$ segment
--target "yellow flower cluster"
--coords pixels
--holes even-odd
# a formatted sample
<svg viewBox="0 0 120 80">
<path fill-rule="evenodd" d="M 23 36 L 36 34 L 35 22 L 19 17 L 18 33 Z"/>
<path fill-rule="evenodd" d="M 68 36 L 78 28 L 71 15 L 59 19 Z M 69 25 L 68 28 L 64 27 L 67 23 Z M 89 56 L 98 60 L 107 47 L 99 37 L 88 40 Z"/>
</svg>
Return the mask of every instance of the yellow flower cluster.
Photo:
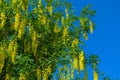
<svg viewBox="0 0 120 80">
<path fill-rule="evenodd" d="M 9 45 L 9 48 L 8 49 L 11 56 L 12 62 L 14 63 L 15 62 L 15 58 L 17 53 L 17 49 L 18 45 L 17 47 L 17 42 L 13 41 L 11 41 Z"/>
<path fill-rule="evenodd" d="M 62 26 L 64 23 L 64 17 L 62 17 L 61 20 Z"/>
<path fill-rule="evenodd" d="M 52 5 L 51 5 L 47 7 L 48 11 L 49 11 L 51 16 L 52 16 Z"/>
<path fill-rule="evenodd" d="M 94 76 L 94 80 L 98 80 L 98 74 L 94 69 L 93 76 Z"/>
<path fill-rule="evenodd" d="M 43 75 L 42 76 L 44 80 L 48 80 L 48 75 L 52 74 L 51 73 L 51 67 L 49 66 L 43 70 L 42 73 Z"/>
<path fill-rule="evenodd" d="M 74 56 L 73 68 L 75 68 L 77 71 L 79 67 L 81 71 L 84 70 L 84 53 L 85 52 L 81 51 L 78 58 L 77 55 L 75 58 Z"/>
<path fill-rule="evenodd" d="M 37 80 L 41 80 L 41 69 L 39 68 L 36 69 Z"/>
<path fill-rule="evenodd" d="M 55 25 L 54 30 L 55 33 L 60 32 L 60 28 L 58 26 L 58 19 Z"/>
<path fill-rule="evenodd" d="M 90 20 L 89 25 L 90 23 L 89 30 L 90 28 L 90 33 L 93 33 L 93 24 Z"/>
<path fill-rule="evenodd" d="M 18 27 L 20 23 L 20 13 L 18 11 L 15 16 L 15 20 L 14 29 L 17 30 L 18 30 Z"/>
<path fill-rule="evenodd" d="M 74 57 L 73 68 L 77 70 L 78 70 L 78 58 L 76 57 Z"/>
<path fill-rule="evenodd" d="M 65 38 L 68 33 L 68 26 L 64 28 L 63 31 L 62 39 L 65 43 Z"/>
<path fill-rule="evenodd" d="M 38 15 L 38 20 L 40 21 L 42 25 L 45 25 L 46 24 L 46 20 L 47 20 L 45 16 L 41 14 Z"/>
<path fill-rule="evenodd" d="M 19 6 L 22 7 L 22 10 L 26 10 L 27 12 L 28 6 L 23 3 L 24 0 L 20 0 L 20 2 Z"/>
<path fill-rule="evenodd" d="M 0 24 L 0 29 L 4 27 L 6 18 L 5 15 L 4 11 L 3 13 L 2 11 L 0 14 L 1 23 Z"/>
<path fill-rule="evenodd" d="M 38 8 L 40 8 L 42 3 L 42 0 L 39 0 L 38 3 Z"/>
<path fill-rule="evenodd" d="M 2 0 L 0 0 L 0 6 L 2 4 Z"/>
<path fill-rule="evenodd" d="M 84 70 L 84 52 L 82 50 L 79 55 L 79 60 L 80 70 Z"/>
<path fill-rule="evenodd" d="M 85 28 L 84 18 L 80 18 L 80 23 L 82 27 L 82 30 L 86 29 Z"/>
<path fill-rule="evenodd" d="M 18 1 L 16 0 L 12 0 L 13 5 Z"/>
<path fill-rule="evenodd" d="M 73 40 L 72 43 L 72 48 L 73 48 L 78 45 L 79 41 L 77 38 Z"/>
<path fill-rule="evenodd" d="M 6 73 L 5 80 L 11 80 L 10 75 Z"/>
<path fill-rule="evenodd" d="M 24 74 L 20 74 L 19 80 L 26 80 L 26 78 Z"/>
<path fill-rule="evenodd" d="M 85 33 L 84 31 L 83 36 L 86 40 L 88 40 L 88 36 L 86 32 Z"/>
<path fill-rule="evenodd" d="M 98 75 L 97 70 L 96 72 L 97 67 L 96 63 L 93 63 L 93 74 L 94 80 L 98 80 Z"/>
<path fill-rule="evenodd" d="M 1 49 L 0 51 L 0 74 L 2 71 L 3 66 L 4 68 L 4 63 L 5 55 L 6 54 L 2 53 Z"/>
<path fill-rule="evenodd" d="M 21 40 L 21 38 L 24 33 L 24 29 L 26 21 L 27 20 L 23 19 L 20 24 L 19 28 L 18 29 L 18 38 L 20 38 Z"/>
<path fill-rule="evenodd" d="M 37 44 L 38 46 L 37 41 L 37 34 L 35 30 L 31 31 L 33 32 L 32 35 L 32 50 L 34 54 L 35 57 L 37 50 Z"/>
</svg>

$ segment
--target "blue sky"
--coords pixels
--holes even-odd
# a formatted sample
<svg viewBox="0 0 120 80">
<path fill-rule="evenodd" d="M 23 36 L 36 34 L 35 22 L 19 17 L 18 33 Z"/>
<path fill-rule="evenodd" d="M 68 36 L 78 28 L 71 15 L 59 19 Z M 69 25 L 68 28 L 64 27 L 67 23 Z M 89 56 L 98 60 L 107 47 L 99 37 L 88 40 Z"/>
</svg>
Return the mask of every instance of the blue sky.
<svg viewBox="0 0 120 80">
<path fill-rule="evenodd" d="M 85 52 L 88 53 L 93 53 L 98 54 L 101 61 L 99 65 L 99 69 L 104 72 L 106 76 L 110 76 L 111 78 L 116 79 L 116 78 L 120 79 L 120 0 L 70 0 L 70 3 L 71 1 L 73 6 L 75 10 L 76 15 L 77 13 L 78 15 L 82 8 L 88 4 L 92 4 L 92 9 L 96 10 L 96 15 L 94 19 L 96 22 L 96 28 L 93 34 L 89 36 L 89 38 L 87 42 L 86 40 Z"/>
</svg>

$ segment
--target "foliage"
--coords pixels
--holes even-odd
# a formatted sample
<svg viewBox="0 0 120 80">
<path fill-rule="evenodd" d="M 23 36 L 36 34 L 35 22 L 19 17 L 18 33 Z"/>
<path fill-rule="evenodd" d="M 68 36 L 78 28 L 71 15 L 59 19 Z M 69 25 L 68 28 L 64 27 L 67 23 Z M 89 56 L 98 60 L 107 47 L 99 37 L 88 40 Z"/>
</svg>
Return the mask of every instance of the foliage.
<svg viewBox="0 0 120 80">
<path fill-rule="evenodd" d="M 95 15 L 95 11 L 90 9 L 90 6 L 83 8 L 80 14 L 80 17 L 75 15 L 70 2 L 68 2 L 65 0 L 0 0 L 0 33 L 1 31 L 0 38 L 0 78 L 3 80 L 8 80 L 10 79 L 15 80 L 19 79 L 20 80 L 27 80 L 25 79 L 32 80 L 39 80 L 43 79 L 46 80 L 51 79 L 52 74 L 55 70 L 57 65 L 57 63 L 59 63 L 65 67 L 65 65 L 70 64 L 72 68 L 73 71 L 76 70 L 79 72 L 84 71 L 86 71 L 85 73 L 86 77 L 83 79 L 87 80 L 87 65 L 91 65 L 94 70 L 95 77 L 97 77 L 97 78 L 93 80 L 98 80 L 97 66 L 98 62 L 97 63 L 97 59 L 94 55 L 89 57 L 90 58 L 85 57 L 85 54 L 80 45 L 83 45 L 84 41 L 83 38 L 87 40 L 88 40 L 88 35 L 89 33 L 93 33 L 95 26 L 94 22 L 93 22 L 91 17 Z M 78 25 L 75 24 L 77 23 Z"/>
</svg>

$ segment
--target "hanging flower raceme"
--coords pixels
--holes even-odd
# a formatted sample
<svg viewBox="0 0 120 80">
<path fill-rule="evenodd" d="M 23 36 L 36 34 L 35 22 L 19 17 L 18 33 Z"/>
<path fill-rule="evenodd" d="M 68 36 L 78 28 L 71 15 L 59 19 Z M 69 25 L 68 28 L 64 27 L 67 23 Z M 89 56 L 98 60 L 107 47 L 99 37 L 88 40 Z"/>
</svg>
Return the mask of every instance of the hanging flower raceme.
<svg viewBox="0 0 120 80">
<path fill-rule="evenodd" d="M 20 74 L 19 80 L 26 80 L 25 74 Z"/>
<path fill-rule="evenodd" d="M 2 0 L 0 0 L 0 6 L 2 4 Z"/>
<path fill-rule="evenodd" d="M 98 76 L 97 67 L 96 63 L 93 63 L 93 74 L 94 80 L 98 80 Z"/>
<path fill-rule="evenodd" d="M 85 18 L 80 18 L 80 23 L 83 31 L 84 29 L 85 31 L 85 23 L 87 19 Z"/>
<path fill-rule="evenodd" d="M 11 80 L 10 74 L 6 73 L 5 78 L 5 80 Z"/>
<path fill-rule="evenodd" d="M 47 8 L 50 14 L 51 17 L 52 15 L 52 10 L 53 12 L 52 7 L 52 5 L 48 5 L 50 6 L 47 6 Z"/>
<path fill-rule="evenodd" d="M 41 80 L 41 79 L 42 75 L 41 77 L 42 73 L 42 72 L 40 68 L 37 68 L 36 70 L 37 80 Z"/>
<path fill-rule="evenodd" d="M 60 28 L 58 26 L 58 20 L 57 20 L 54 27 L 54 31 L 55 33 L 60 32 Z"/>
<path fill-rule="evenodd" d="M 42 3 L 42 0 L 39 0 L 38 3 L 38 8 L 41 7 Z"/>
<path fill-rule="evenodd" d="M 12 4 L 14 5 L 17 1 L 18 0 L 12 0 Z"/>
<path fill-rule="evenodd" d="M 68 34 L 68 26 L 64 28 L 63 31 L 62 40 L 65 42 L 66 35 Z"/>
<path fill-rule="evenodd" d="M 11 41 L 9 44 L 9 46 L 8 50 L 10 54 L 12 62 L 13 64 L 15 62 L 15 58 L 17 53 L 18 45 L 17 47 L 17 42 L 15 41 Z"/>
<path fill-rule="evenodd" d="M 0 29 L 2 29 L 4 27 L 6 19 L 5 14 L 6 13 L 2 12 L 0 14 L 1 23 L 0 24 Z"/>
<path fill-rule="evenodd" d="M 87 32 L 83 32 L 83 36 L 87 41 L 88 39 L 88 37 Z"/>
<path fill-rule="evenodd" d="M 89 25 L 90 33 L 93 33 L 93 24 L 90 20 L 89 22 Z"/>
<path fill-rule="evenodd" d="M 74 48 L 78 46 L 79 41 L 76 37 L 72 42 L 72 48 Z"/>
<path fill-rule="evenodd" d="M 73 68 L 77 70 L 78 70 L 78 58 L 79 57 L 75 56 L 73 62 Z"/>
<path fill-rule="evenodd" d="M 27 12 L 28 11 L 28 7 L 27 3 L 28 5 L 28 0 L 20 0 L 20 2 L 19 6 L 23 8 L 21 9 Z"/>
<path fill-rule="evenodd" d="M 94 70 L 93 72 L 94 80 L 98 80 L 98 73 Z"/>
<path fill-rule="evenodd" d="M 38 19 L 42 25 L 45 25 L 46 24 L 46 20 L 47 20 L 45 15 L 41 14 L 38 14 Z"/>
<path fill-rule="evenodd" d="M 79 64 L 81 72 L 83 69 L 84 71 L 84 52 L 82 50 L 79 55 Z"/>
<path fill-rule="evenodd" d="M 18 26 L 20 25 L 20 14 L 17 10 L 15 17 L 15 19 L 14 30 L 18 30 Z"/>
<path fill-rule="evenodd" d="M 1 49 L 3 47 L 0 47 L 0 74 L 1 73 L 4 66 L 5 56 L 4 52 L 3 54 L 3 49 Z"/>
<path fill-rule="evenodd" d="M 31 36 L 32 34 L 31 39 L 32 37 L 32 50 L 34 54 L 34 56 L 36 56 L 37 50 L 37 44 L 38 46 L 37 41 L 37 34 L 35 30 L 33 28 L 31 32 L 32 32 Z"/>
<path fill-rule="evenodd" d="M 48 80 L 48 76 L 51 75 L 52 71 L 51 73 L 51 67 L 49 65 L 48 67 L 42 70 L 41 73 L 42 71 L 42 76 L 43 80 Z"/>
<path fill-rule="evenodd" d="M 19 28 L 18 29 L 18 38 L 21 39 L 22 35 L 24 35 L 25 30 L 24 32 L 25 28 L 26 21 L 27 20 L 23 19 L 20 24 Z"/>
</svg>

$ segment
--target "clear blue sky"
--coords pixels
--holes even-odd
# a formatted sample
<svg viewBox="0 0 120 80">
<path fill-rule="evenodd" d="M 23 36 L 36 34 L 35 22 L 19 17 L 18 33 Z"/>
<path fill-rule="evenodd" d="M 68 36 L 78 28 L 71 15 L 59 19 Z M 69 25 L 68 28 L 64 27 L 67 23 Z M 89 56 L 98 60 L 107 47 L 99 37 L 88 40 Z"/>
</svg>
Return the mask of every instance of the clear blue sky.
<svg viewBox="0 0 120 80">
<path fill-rule="evenodd" d="M 116 78 L 120 79 L 120 0 L 70 0 L 68 1 L 72 2 L 74 9 L 75 7 L 75 12 L 77 15 L 81 11 L 81 7 L 82 8 L 88 4 L 92 4 L 92 8 L 96 10 L 96 15 L 94 19 L 96 22 L 96 28 L 93 34 L 89 36 L 89 40 L 86 42 L 85 51 L 87 53 L 93 53 L 98 54 L 101 60 L 100 64 L 99 65 L 99 69 L 104 72 L 106 76 L 109 76 L 114 79 Z"/>
</svg>

